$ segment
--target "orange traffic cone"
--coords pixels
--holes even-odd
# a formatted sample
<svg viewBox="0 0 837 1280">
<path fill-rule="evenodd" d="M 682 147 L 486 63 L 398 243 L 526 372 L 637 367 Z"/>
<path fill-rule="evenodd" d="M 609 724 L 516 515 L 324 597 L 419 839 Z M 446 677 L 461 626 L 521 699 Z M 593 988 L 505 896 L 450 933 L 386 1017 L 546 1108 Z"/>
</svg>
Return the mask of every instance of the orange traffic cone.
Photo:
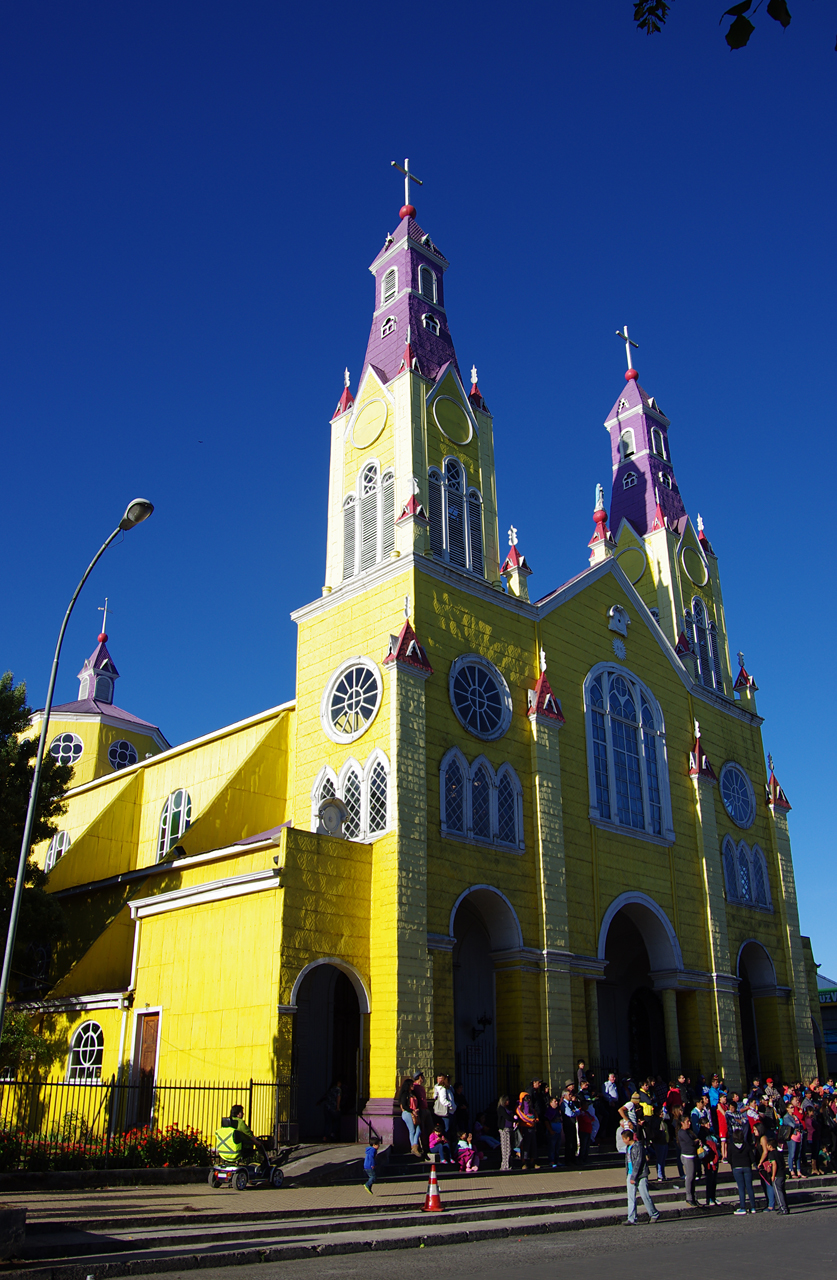
<svg viewBox="0 0 837 1280">
<path fill-rule="evenodd" d="M 425 1201 L 423 1207 L 423 1211 L 442 1211 L 443 1208 L 441 1204 L 438 1187 L 435 1161 L 430 1166 L 429 1181 Z"/>
</svg>

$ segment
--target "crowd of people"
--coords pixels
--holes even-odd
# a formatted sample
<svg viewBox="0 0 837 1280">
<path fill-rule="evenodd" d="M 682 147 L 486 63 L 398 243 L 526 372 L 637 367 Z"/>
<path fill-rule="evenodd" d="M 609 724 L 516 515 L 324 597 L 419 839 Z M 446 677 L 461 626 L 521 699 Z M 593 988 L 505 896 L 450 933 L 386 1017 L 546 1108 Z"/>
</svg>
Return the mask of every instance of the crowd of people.
<svg viewBox="0 0 837 1280">
<path fill-rule="evenodd" d="M 786 1180 L 803 1180 L 811 1173 L 828 1173 L 837 1168 L 837 1090 L 833 1079 L 790 1085 L 756 1078 L 745 1095 L 727 1088 L 719 1075 L 693 1082 L 682 1072 L 676 1080 L 620 1078 L 614 1071 L 599 1085 L 580 1059 L 575 1076 L 555 1091 L 537 1077 L 514 1098 L 501 1094 L 496 1105 L 474 1116 L 462 1085 L 441 1073 L 429 1088 L 422 1072 L 404 1078 L 397 1099 L 414 1155 L 457 1166 L 464 1172 L 475 1174 L 486 1161 L 498 1156 L 500 1171 L 584 1166 L 594 1145 L 600 1150 L 616 1150 L 625 1155 L 628 1196 L 628 1223 L 635 1223 L 638 1196 L 654 1222 L 658 1216 L 648 1188 L 652 1170 L 657 1185 L 682 1183 L 687 1205 L 697 1207 L 700 1186 L 706 1207 L 717 1206 L 718 1171 L 725 1164 L 733 1173 L 739 1200 L 735 1213 L 758 1212 L 756 1190 L 762 1189 L 765 1210 L 787 1213 Z"/>
</svg>

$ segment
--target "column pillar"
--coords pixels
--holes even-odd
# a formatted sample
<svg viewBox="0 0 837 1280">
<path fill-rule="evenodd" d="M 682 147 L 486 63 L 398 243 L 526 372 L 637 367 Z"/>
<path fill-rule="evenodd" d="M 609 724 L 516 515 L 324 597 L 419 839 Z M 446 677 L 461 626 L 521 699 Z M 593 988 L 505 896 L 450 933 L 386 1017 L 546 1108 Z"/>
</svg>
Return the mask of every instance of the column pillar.
<svg viewBox="0 0 837 1280">
<path fill-rule="evenodd" d="M 674 1073 L 681 1068 L 681 1054 L 677 1005 L 677 994 L 675 988 L 667 988 L 660 991 L 663 1007 L 667 1058 L 671 1078 L 674 1078 Z"/>
<path fill-rule="evenodd" d="M 717 778 L 702 748 L 699 726 L 696 722 L 696 739 L 690 762 L 690 775 L 694 788 L 697 847 L 704 889 L 705 923 L 710 970 L 712 974 L 715 1030 L 715 1044 L 719 1057 L 717 1069 L 714 1064 L 708 1069 L 721 1071 L 728 1081 L 741 1082 L 741 1064 L 739 1056 L 736 1006 L 737 978 L 730 971 L 730 958 L 722 866 L 715 811 L 715 790 Z"/>
<path fill-rule="evenodd" d="M 546 1077 L 554 1084 L 573 1075 L 572 995 L 570 976 L 570 946 L 560 768 L 559 731 L 565 721 L 543 671 L 529 698 L 529 710 L 535 805 L 534 816 L 541 942 L 544 955 L 543 988 Z"/>
<path fill-rule="evenodd" d="M 587 1052 L 589 1061 L 598 1063 L 601 1057 L 600 1048 L 598 1001 L 597 989 L 598 985 L 597 980 L 587 977 L 585 981 L 585 1002 L 587 1029 Z"/>
</svg>

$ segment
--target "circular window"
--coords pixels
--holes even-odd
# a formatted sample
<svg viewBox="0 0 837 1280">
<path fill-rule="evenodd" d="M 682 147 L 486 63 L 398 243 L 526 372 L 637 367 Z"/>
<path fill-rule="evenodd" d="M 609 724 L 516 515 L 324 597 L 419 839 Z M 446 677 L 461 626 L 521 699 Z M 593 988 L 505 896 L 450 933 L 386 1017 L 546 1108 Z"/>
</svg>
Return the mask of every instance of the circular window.
<svg viewBox="0 0 837 1280">
<path fill-rule="evenodd" d="M 465 728 L 477 737 L 488 740 L 500 738 L 507 730 L 511 721 L 512 701 L 505 679 L 497 668 L 479 655 L 471 654 L 458 658 L 452 666 L 449 683 L 450 698 L 455 713 Z"/>
<path fill-rule="evenodd" d="M 137 763 L 138 755 L 135 746 L 126 740 L 116 740 L 110 747 L 108 751 L 108 760 L 114 770 L 118 770 Z"/>
<path fill-rule="evenodd" d="M 721 796 L 727 812 L 734 822 L 741 828 L 747 828 L 752 825 L 755 815 L 755 797 L 752 785 L 746 773 L 737 764 L 727 762 L 721 770 L 720 781 Z"/>
<path fill-rule="evenodd" d="M 74 764 L 81 756 L 83 749 L 82 740 L 76 735 L 68 732 L 59 735 L 54 738 L 50 746 L 50 753 L 60 764 Z"/>
<path fill-rule="evenodd" d="M 321 707 L 321 721 L 325 732 L 336 742 L 352 741 L 362 735 L 372 723 L 379 708 L 381 697 L 381 683 L 378 667 L 368 658 L 354 658 L 342 666 L 333 674 L 325 690 Z"/>
</svg>

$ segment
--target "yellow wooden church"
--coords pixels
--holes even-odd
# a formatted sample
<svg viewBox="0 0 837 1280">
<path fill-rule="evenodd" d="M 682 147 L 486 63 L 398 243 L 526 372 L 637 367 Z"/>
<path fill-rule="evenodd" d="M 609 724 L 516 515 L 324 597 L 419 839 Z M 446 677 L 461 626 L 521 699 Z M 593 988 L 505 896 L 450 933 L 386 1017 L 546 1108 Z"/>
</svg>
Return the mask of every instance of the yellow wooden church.
<svg viewBox="0 0 837 1280">
<path fill-rule="evenodd" d="M 376 294 L 368 346 L 356 393 L 346 384 L 331 422 L 327 557 L 322 595 L 299 608 L 296 699 L 179 746 L 113 702 L 117 671 L 104 634 L 81 671 L 79 701 L 53 710 L 50 750 L 76 770 L 62 831 L 36 852 L 70 921 L 68 932 L 45 956 L 41 991 L 20 997 L 39 1025 L 66 1047 L 53 1070 L 60 1079 L 227 1080 L 295 1078 L 302 1136 L 319 1133 L 318 1102 L 334 1077 L 343 1080 L 344 1101 L 390 1135 L 397 1081 L 406 1072 L 454 1072 L 477 1103 L 536 1075 L 561 1086 L 579 1058 L 624 1072 L 722 1071 L 733 1086 L 759 1072 L 811 1078 L 817 1069 L 788 830 L 788 802 L 764 758 L 755 684 L 742 662 L 731 665 L 717 557 L 701 524 L 688 516 L 672 466 L 668 419 L 630 367 L 607 420 L 613 479 L 609 512 L 599 489 L 587 568 L 540 600 L 530 600 L 528 562 L 512 529 L 507 548 L 498 535 L 492 417 L 475 375 L 461 376 L 444 305 L 447 259 L 407 205 L 371 266 Z"/>
</svg>

